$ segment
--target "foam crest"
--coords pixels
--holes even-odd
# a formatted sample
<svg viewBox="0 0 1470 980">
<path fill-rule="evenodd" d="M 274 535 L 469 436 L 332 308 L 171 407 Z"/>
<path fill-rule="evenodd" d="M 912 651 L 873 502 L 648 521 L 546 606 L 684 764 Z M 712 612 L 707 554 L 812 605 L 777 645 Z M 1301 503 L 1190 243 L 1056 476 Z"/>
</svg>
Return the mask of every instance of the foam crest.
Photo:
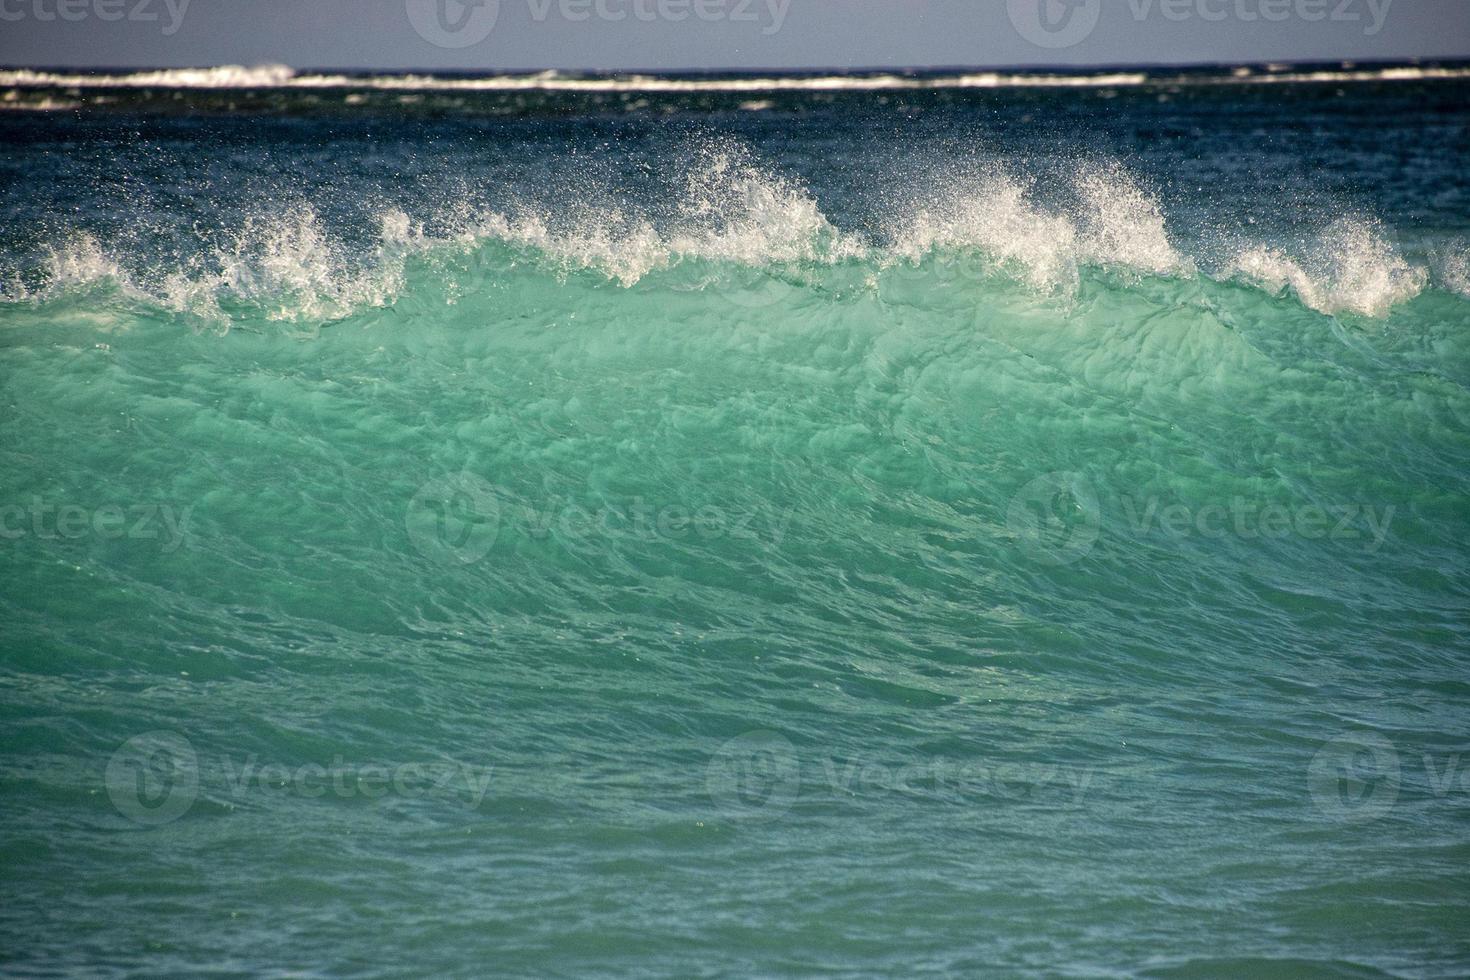
<svg viewBox="0 0 1470 980">
<path fill-rule="evenodd" d="M 45 299 L 54 292 L 86 289 L 98 286 L 127 287 L 128 275 L 103 248 L 94 235 L 82 231 L 67 234 L 60 243 L 45 245 L 42 250 L 39 273 L 40 285 L 27 281 L 17 269 L 6 270 L 6 284 L 0 296 L 2 302 L 24 302 Z"/>
<path fill-rule="evenodd" d="M 670 268 L 688 258 L 750 266 L 833 261 L 862 252 L 858 239 L 841 234 L 823 215 L 814 198 L 800 184 L 762 170 L 740 146 L 723 144 L 701 148 L 685 172 L 682 188 L 666 214 L 618 198 L 601 207 L 589 205 L 554 214 L 523 208 L 511 213 L 493 212 L 480 219 L 471 232 L 475 238 L 489 238 L 534 248 L 568 267 L 594 269 L 630 287 L 652 271 Z"/>
<path fill-rule="evenodd" d="M 389 305 L 403 289 L 405 257 L 424 247 L 424 235 L 405 213 L 394 209 L 382 215 L 377 247 L 366 257 L 354 258 L 343 245 L 328 238 L 314 209 L 303 205 L 274 220 L 249 219 L 229 247 L 219 254 L 219 272 L 191 281 L 178 308 L 199 311 L 198 298 L 200 285 L 213 296 L 263 309 L 268 318 L 280 320 L 328 320 L 341 318 L 361 309 Z"/>
<path fill-rule="evenodd" d="M 1192 263 L 1181 256 L 1169 241 L 1159 202 L 1146 193 L 1120 165 L 1084 169 L 1077 175 L 1076 185 L 1082 204 L 1080 216 L 1083 229 L 1080 239 L 1086 259 L 1094 264 L 1120 266 L 1128 269 L 1155 274 L 1167 274 L 1192 271 Z"/>
<path fill-rule="evenodd" d="M 91 234 L 77 233 L 43 249 L 38 286 L 19 285 L 5 298 L 10 301 L 42 300 L 81 289 L 106 286 L 117 289 L 125 298 L 213 321 L 228 321 L 230 310 L 244 307 L 271 320 L 335 320 L 362 308 L 389 304 L 403 287 L 405 257 L 422 246 L 423 234 L 401 211 L 384 214 L 379 246 L 368 257 L 354 261 L 326 235 L 314 209 L 304 205 L 271 219 L 252 217 L 221 246 L 182 261 L 133 270 L 126 267 Z"/>
<path fill-rule="evenodd" d="M 54 87 L 79 89 L 104 87 L 133 88 L 228 89 L 289 87 L 298 76 L 294 70 L 284 65 L 276 64 L 250 67 L 231 65 L 200 68 L 165 69 L 136 72 L 109 72 L 63 73 L 24 69 L 0 71 L 0 84 L 19 88 Z"/>
<path fill-rule="evenodd" d="M 1278 248 L 1259 244 L 1237 254 L 1229 271 L 1277 294 L 1289 289 L 1309 308 L 1328 314 L 1352 313 L 1381 319 L 1396 304 L 1416 297 L 1428 283 L 1428 271 L 1406 262 L 1376 222 L 1347 217 L 1332 224 L 1297 256 Z"/>
<path fill-rule="evenodd" d="M 742 146 L 726 143 L 703 144 L 685 168 L 672 200 L 641 205 L 629 197 L 586 187 L 569 188 L 554 208 L 522 203 L 498 210 L 477 211 L 461 200 L 451 212 L 435 215 L 436 234 L 396 207 L 380 214 L 377 246 L 365 252 L 331 237 L 312 205 L 302 203 L 271 215 L 247 217 L 239 229 L 220 235 L 216 245 L 179 261 L 156 262 L 150 268 L 128 269 L 90 235 L 74 235 L 46 251 L 35 290 L 17 289 L 9 299 L 43 298 L 83 286 L 106 283 L 137 299 L 174 311 L 225 322 L 238 313 L 286 321 L 326 321 L 392 303 L 404 288 L 408 258 L 436 250 L 474 248 L 491 241 L 535 251 L 537 259 L 563 271 L 590 270 L 630 287 L 649 274 L 692 259 L 754 267 L 807 262 L 829 263 L 864 251 L 860 242 L 834 228 L 802 185 L 761 169 Z"/>
<path fill-rule="evenodd" d="M 565 270 L 586 269 L 595 270 L 630 287 L 654 269 L 665 267 L 669 260 L 669 253 L 660 235 L 647 220 L 630 219 L 619 209 L 614 208 L 600 213 L 564 218 L 524 209 L 510 214 L 496 212 L 485 215 L 464 239 L 471 241 L 490 239 L 533 249 L 561 265 Z"/>
<path fill-rule="evenodd" d="M 1134 273 L 1165 274 L 1192 272 L 1193 263 L 1180 255 L 1170 243 L 1159 205 L 1118 165 L 1081 168 L 1072 175 L 1075 204 L 1049 210 L 1035 200 L 1034 185 L 1004 174 L 952 181 L 945 196 L 918 206 L 895 237 L 895 254 L 912 262 L 933 250 L 974 248 L 991 258 L 999 268 L 1041 291 L 1070 291 L 1078 284 L 1080 265 L 1117 268 Z"/>
<path fill-rule="evenodd" d="M 47 281 L 62 288 L 88 286 L 102 283 L 125 281 L 126 277 L 120 266 L 106 253 L 93 235 L 82 233 L 71 236 L 60 248 L 47 247 L 44 262 L 44 268 Z"/>
<path fill-rule="evenodd" d="M 1197 263 L 1174 245 L 1160 201 L 1119 163 L 1082 164 L 1052 180 L 1022 179 L 989 162 L 905 182 L 927 196 L 907 203 L 889 201 L 885 231 L 874 242 L 834 227 L 805 185 L 761 165 L 741 143 L 708 139 L 632 179 L 653 184 L 627 191 L 577 172 L 564 183 L 550 182 L 539 205 L 518 197 L 493 209 L 464 195 L 414 216 L 394 206 L 376 213 L 376 237 L 323 220 L 310 202 L 300 200 L 242 220 L 238 228 L 154 228 L 141 237 L 103 244 L 94 234 L 70 233 L 38 251 L 29 266 L 0 272 L 6 302 L 37 300 L 95 287 L 113 290 L 123 298 L 225 326 L 242 319 L 322 323 L 390 304 L 427 274 L 452 298 L 476 288 L 475 271 L 455 256 L 480 249 L 525 251 L 513 261 L 559 277 L 586 271 L 628 288 L 656 273 L 687 265 L 702 289 L 744 288 L 748 276 L 728 274 L 730 266 L 806 276 L 811 267 L 868 262 L 868 282 L 898 261 L 917 266 L 925 257 L 980 263 L 980 278 L 999 273 L 1040 294 L 1074 295 L 1086 270 L 1100 270 L 1125 287 L 1144 276 L 1195 277 Z M 1209 262 L 1213 274 L 1255 284 L 1273 294 L 1291 293 L 1313 310 L 1381 317 L 1428 286 L 1429 271 L 1404 259 L 1378 222 L 1345 218 L 1305 243 L 1261 242 L 1234 251 L 1228 263 Z M 1470 299 L 1470 252 L 1461 240 L 1432 258 L 1436 284 Z M 348 211 L 343 218 L 361 221 L 361 212 Z"/>
<path fill-rule="evenodd" d="M 1470 300 L 1470 247 L 1461 242 L 1441 257 L 1438 270 L 1438 281 L 1443 287 Z"/>
<path fill-rule="evenodd" d="M 925 253 L 937 250 L 968 248 L 979 249 L 1007 270 L 1038 290 L 1049 291 L 1074 287 L 1078 276 L 1076 262 L 1076 228 L 1063 216 L 1046 214 L 1031 201 L 1027 186 L 1007 176 L 987 177 L 969 190 L 920 208 L 896 239 L 895 254 L 914 263 Z"/>
</svg>

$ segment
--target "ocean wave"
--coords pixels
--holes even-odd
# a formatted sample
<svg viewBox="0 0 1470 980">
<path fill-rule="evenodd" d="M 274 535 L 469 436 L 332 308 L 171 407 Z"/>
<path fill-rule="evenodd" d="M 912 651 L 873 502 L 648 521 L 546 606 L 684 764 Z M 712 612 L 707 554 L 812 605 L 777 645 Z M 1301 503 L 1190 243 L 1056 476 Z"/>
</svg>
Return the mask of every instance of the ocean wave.
<svg viewBox="0 0 1470 980">
<path fill-rule="evenodd" d="M 274 320 L 329 320 L 393 302 L 404 287 L 404 264 L 411 256 L 461 251 L 492 241 L 524 250 L 555 274 L 589 269 L 627 287 L 687 259 L 762 268 L 795 263 L 828 264 L 865 253 L 860 240 L 833 227 L 808 191 L 794 181 L 759 168 L 744 146 L 716 140 L 701 143 L 684 163 L 673 205 L 659 209 L 618 197 L 601 202 L 593 188 L 582 188 L 582 199 L 554 209 L 531 203 L 477 212 L 460 203 L 434 217 L 435 233 L 395 206 L 380 212 L 373 246 L 365 253 L 329 236 L 315 208 L 306 201 L 247 218 L 240 228 L 223 232 L 223 242 L 202 253 L 144 268 L 130 267 L 122 257 L 128 250 L 106 248 L 91 232 L 66 232 L 56 244 L 45 244 L 37 268 L 8 270 L 11 285 L 0 298 L 13 302 L 42 300 L 82 288 L 110 285 L 124 297 L 217 321 L 227 321 L 235 308 Z"/>
<path fill-rule="evenodd" d="M 1323 313 L 1381 318 L 1431 285 L 1470 297 L 1470 250 L 1452 250 L 1430 266 L 1416 265 L 1400 253 L 1389 230 L 1369 218 L 1342 218 L 1303 241 L 1246 243 L 1215 268 L 1186 253 L 1171 236 L 1161 200 L 1117 161 L 1077 164 L 1062 199 L 1041 201 L 1033 182 L 993 166 L 933 183 L 941 188 L 893 209 L 885 227 L 867 236 L 835 227 L 804 184 L 763 167 L 741 143 L 704 141 L 685 159 L 670 200 L 660 207 L 589 187 L 558 205 L 526 203 L 478 210 L 461 201 L 446 212 L 413 216 L 396 205 L 377 210 L 375 232 L 352 245 L 332 233 L 309 201 L 283 204 L 208 239 L 214 244 L 173 260 L 143 262 L 91 232 L 70 231 L 42 247 L 34 266 L 0 271 L 4 302 L 37 302 L 98 287 L 112 288 L 121 298 L 226 326 L 237 318 L 326 322 L 394 304 L 412 281 L 407 264 L 416 259 L 440 270 L 448 300 L 485 284 L 474 279 L 529 266 L 559 278 L 586 272 L 625 289 L 685 264 L 698 263 L 698 289 L 745 289 L 751 276 L 730 274 L 734 267 L 776 277 L 852 263 L 871 285 L 896 268 L 958 267 L 976 280 L 1005 278 L 1039 295 L 1074 296 L 1087 270 L 1098 270 L 1127 285 L 1148 276 L 1192 280 L 1203 277 L 1246 283 Z M 492 247 L 513 258 L 488 271 L 454 259 Z"/>
</svg>

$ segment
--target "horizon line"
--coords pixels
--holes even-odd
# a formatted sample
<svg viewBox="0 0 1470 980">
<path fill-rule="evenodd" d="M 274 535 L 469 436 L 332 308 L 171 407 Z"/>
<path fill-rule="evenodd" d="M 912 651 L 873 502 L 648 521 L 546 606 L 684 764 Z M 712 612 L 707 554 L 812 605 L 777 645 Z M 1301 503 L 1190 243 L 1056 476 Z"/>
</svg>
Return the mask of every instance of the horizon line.
<svg viewBox="0 0 1470 980">
<path fill-rule="evenodd" d="M 1065 65 L 1036 63 L 781 67 L 578 68 L 561 66 L 521 67 L 439 67 L 293 66 L 280 62 L 270 62 L 173 65 L 92 65 L 0 63 L 0 71 L 66 72 L 108 74 L 214 70 L 232 68 L 248 70 L 285 69 L 297 75 L 329 73 L 360 75 L 394 74 L 483 76 L 557 73 L 600 76 L 633 75 L 812 75 L 935 74 L 979 72 L 1038 72 L 1068 74 L 1253 67 L 1286 69 L 1313 66 L 1369 67 L 1443 65 L 1470 65 L 1470 55 L 1454 57 L 1318 58 L 1299 60 L 1269 59 L 1229 61 L 1192 61 L 1114 62 L 1083 65 Z"/>
</svg>

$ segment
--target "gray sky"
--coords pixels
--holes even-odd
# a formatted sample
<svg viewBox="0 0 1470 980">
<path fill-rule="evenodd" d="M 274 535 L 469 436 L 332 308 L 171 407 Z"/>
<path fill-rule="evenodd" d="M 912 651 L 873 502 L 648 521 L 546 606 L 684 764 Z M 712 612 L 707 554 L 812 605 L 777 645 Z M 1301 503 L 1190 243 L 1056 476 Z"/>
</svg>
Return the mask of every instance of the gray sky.
<svg viewBox="0 0 1470 980">
<path fill-rule="evenodd" d="M 474 0 L 467 6 L 456 0 L 0 0 L 0 64 L 11 66 L 114 67 L 285 64 L 297 67 L 461 69 L 465 70 L 891 67 L 1115 64 L 1470 57 L 1470 0 Z"/>
</svg>

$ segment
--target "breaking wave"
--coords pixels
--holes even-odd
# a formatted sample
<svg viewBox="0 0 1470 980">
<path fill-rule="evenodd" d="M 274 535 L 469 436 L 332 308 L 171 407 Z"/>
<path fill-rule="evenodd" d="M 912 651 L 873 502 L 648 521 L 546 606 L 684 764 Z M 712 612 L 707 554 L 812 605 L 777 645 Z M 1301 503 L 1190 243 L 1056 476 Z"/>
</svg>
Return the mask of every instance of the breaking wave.
<svg viewBox="0 0 1470 980">
<path fill-rule="evenodd" d="M 1373 222 L 1349 218 L 1337 221 L 1295 255 L 1282 248 L 1261 244 L 1237 255 L 1232 270 L 1272 292 L 1292 291 L 1306 306 L 1323 313 L 1344 312 L 1382 318 L 1395 305 L 1415 297 L 1428 285 L 1429 270 L 1409 264 L 1397 251 L 1382 228 Z"/>
<path fill-rule="evenodd" d="M 670 183 L 672 199 L 653 204 L 612 191 L 583 188 L 570 200 L 475 209 L 461 201 L 422 215 L 391 205 L 376 212 L 374 232 L 353 245 L 331 232 L 309 200 L 247 217 L 238 228 L 219 230 L 211 246 L 162 261 L 140 262 L 91 231 L 69 230 L 41 246 L 34 263 L 4 270 L 2 299 L 7 303 L 41 302 L 76 291 L 110 287 L 120 298 L 219 324 L 246 317 L 298 322 L 337 320 L 367 309 L 390 306 L 419 278 L 408 274 L 412 260 L 440 273 L 448 301 L 484 286 L 488 273 L 454 259 L 490 248 L 508 254 L 502 272 L 530 267 L 559 278 L 582 272 L 625 289 L 685 265 L 698 264 L 698 289 L 733 288 L 732 268 L 797 277 L 840 266 L 853 265 L 870 285 L 896 267 L 917 268 L 927 260 L 957 263 L 982 278 L 1007 280 L 1043 296 L 1073 296 L 1089 269 L 1111 275 L 1124 288 L 1144 277 L 1241 282 L 1323 313 L 1382 318 L 1432 284 L 1462 296 L 1470 295 L 1467 250 L 1451 251 L 1431 268 L 1406 259 L 1383 224 L 1367 218 L 1342 218 L 1304 239 L 1246 244 L 1222 265 L 1189 254 L 1176 242 L 1160 199 L 1117 161 L 1077 164 L 1062 200 L 1041 200 L 1032 182 L 998 165 L 948 177 L 937 190 L 909 200 L 867 234 L 837 228 L 803 184 L 763 167 L 743 145 L 714 140 L 697 146 Z"/>
</svg>

